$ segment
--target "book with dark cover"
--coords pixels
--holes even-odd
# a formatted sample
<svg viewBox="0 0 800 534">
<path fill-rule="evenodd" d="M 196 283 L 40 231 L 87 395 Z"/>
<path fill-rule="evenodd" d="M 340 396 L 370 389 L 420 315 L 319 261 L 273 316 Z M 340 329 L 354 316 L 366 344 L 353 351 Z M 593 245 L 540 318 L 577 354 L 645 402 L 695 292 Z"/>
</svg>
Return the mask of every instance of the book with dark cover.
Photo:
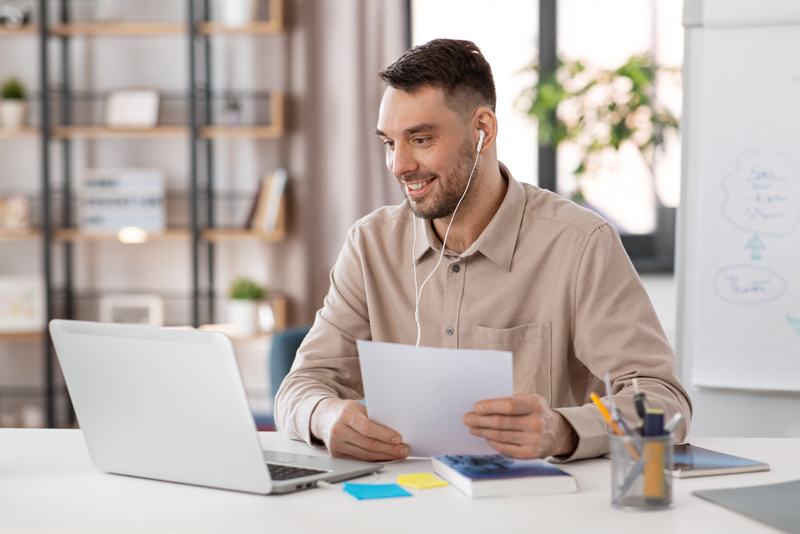
<svg viewBox="0 0 800 534">
<path fill-rule="evenodd" d="M 453 455 L 433 456 L 432 460 L 435 473 L 442 477 L 452 485 L 470 497 L 482 497 L 571 492 L 578 491 L 577 481 L 572 475 L 543 460 L 521 460 L 498 454 L 496 455 Z"/>
<path fill-rule="evenodd" d="M 768 463 L 748 459 L 699 447 L 687 443 L 674 446 L 673 470 L 672 475 L 678 478 L 683 478 L 752 472 L 761 471 L 768 471 L 770 467 Z"/>
</svg>

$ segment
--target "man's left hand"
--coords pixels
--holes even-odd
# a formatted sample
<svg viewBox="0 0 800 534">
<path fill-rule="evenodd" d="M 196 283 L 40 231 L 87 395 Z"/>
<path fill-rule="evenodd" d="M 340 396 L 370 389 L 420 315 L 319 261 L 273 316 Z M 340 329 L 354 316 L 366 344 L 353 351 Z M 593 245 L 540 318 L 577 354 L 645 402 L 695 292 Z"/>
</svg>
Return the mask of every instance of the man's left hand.
<svg viewBox="0 0 800 534">
<path fill-rule="evenodd" d="M 464 424 L 470 427 L 471 434 L 485 438 L 490 445 L 499 452 L 515 458 L 542 458 L 550 456 L 571 454 L 577 446 L 578 438 L 573 428 L 559 413 L 552 410 L 542 396 L 534 394 L 516 393 L 510 398 L 487 400 L 476 403 L 474 411 L 464 415 L 463 420 Z"/>
</svg>

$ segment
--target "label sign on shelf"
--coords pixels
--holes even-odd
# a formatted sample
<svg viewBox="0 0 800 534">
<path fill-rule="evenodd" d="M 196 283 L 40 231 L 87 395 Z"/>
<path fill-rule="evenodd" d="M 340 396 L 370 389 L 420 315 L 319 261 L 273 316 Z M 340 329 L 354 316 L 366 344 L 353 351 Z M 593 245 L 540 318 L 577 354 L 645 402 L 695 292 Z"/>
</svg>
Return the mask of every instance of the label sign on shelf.
<svg viewBox="0 0 800 534">
<path fill-rule="evenodd" d="M 165 187 L 163 172 L 157 169 L 92 169 L 87 171 L 81 184 L 79 210 L 79 228 L 87 232 L 114 232 L 126 227 L 135 227 L 154 232 L 159 232 L 165 230 Z"/>
</svg>

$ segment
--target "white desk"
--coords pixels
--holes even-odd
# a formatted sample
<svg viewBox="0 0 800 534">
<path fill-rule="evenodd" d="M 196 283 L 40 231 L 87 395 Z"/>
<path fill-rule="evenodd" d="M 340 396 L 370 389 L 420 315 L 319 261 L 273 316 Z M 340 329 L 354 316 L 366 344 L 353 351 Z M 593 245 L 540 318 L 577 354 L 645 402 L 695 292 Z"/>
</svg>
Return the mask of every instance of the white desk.
<svg viewBox="0 0 800 534">
<path fill-rule="evenodd" d="M 769 462 L 773 470 L 769 472 L 674 480 L 674 510 L 636 513 L 615 510 L 610 507 L 610 461 L 599 459 L 576 462 L 562 466 L 578 478 L 580 492 L 570 494 L 470 500 L 452 487 L 413 491 L 413 497 L 366 501 L 359 501 L 338 489 L 319 488 L 282 496 L 260 496 L 100 473 L 91 465 L 80 430 L 34 430 L 0 429 L 0 529 L 86 532 L 297 532 L 362 534 L 380 532 L 456 532 L 460 533 L 563 532 L 653 533 L 660 532 L 777 532 L 768 526 L 691 495 L 697 489 L 758 485 L 800 479 L 800 439 L 718 438 L 693 439 L 692 443 L 716 450 Z M 430 460 L 413 460 L 387 465 L 381 473 L 358 480 L 369 483 L 394 483 L 398 474 L 431 471 Z M 274 449 L 309 453 L 310 449 L 303 443 L 289 441 L 275 433 L 261 433 L 263 444 Z"/>
</svg>

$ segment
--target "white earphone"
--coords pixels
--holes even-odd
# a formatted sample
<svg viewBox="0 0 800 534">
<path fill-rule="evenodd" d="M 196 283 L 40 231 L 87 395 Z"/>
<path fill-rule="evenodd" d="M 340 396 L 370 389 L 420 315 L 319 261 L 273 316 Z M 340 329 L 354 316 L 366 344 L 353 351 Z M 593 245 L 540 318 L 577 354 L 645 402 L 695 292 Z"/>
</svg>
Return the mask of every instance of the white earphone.
<svg viewBox="0 0 800 534">
<path fill-rule="evenodd" d="M 442 243 L 442 247 L 437 264 L 425 280 L 418 290 L 417 285 L 416 266 L 413 262 L 413 258 L 416 247 L 416 241 L 417 235 L 416 226 L 416 221 L 414 221 L 414 241 L 412 249 L 412 267 L 414 272 L 415 294 L 415 321 L 417 325 L 417 338 L 416 345 L 418 348 L 421 337 L 421 329 L 419 309 L 419 304 L 423 288 L 436 271 L 441 263 L 443 256 L 448 235 L 457 211 L 467 192 L 477 165 L 486 134 L 483 130 L 478 130 L 479 134 L 479 140 L 476 151 L 476 158 L 465 189 L 453 213 Z"/>
</svg>

